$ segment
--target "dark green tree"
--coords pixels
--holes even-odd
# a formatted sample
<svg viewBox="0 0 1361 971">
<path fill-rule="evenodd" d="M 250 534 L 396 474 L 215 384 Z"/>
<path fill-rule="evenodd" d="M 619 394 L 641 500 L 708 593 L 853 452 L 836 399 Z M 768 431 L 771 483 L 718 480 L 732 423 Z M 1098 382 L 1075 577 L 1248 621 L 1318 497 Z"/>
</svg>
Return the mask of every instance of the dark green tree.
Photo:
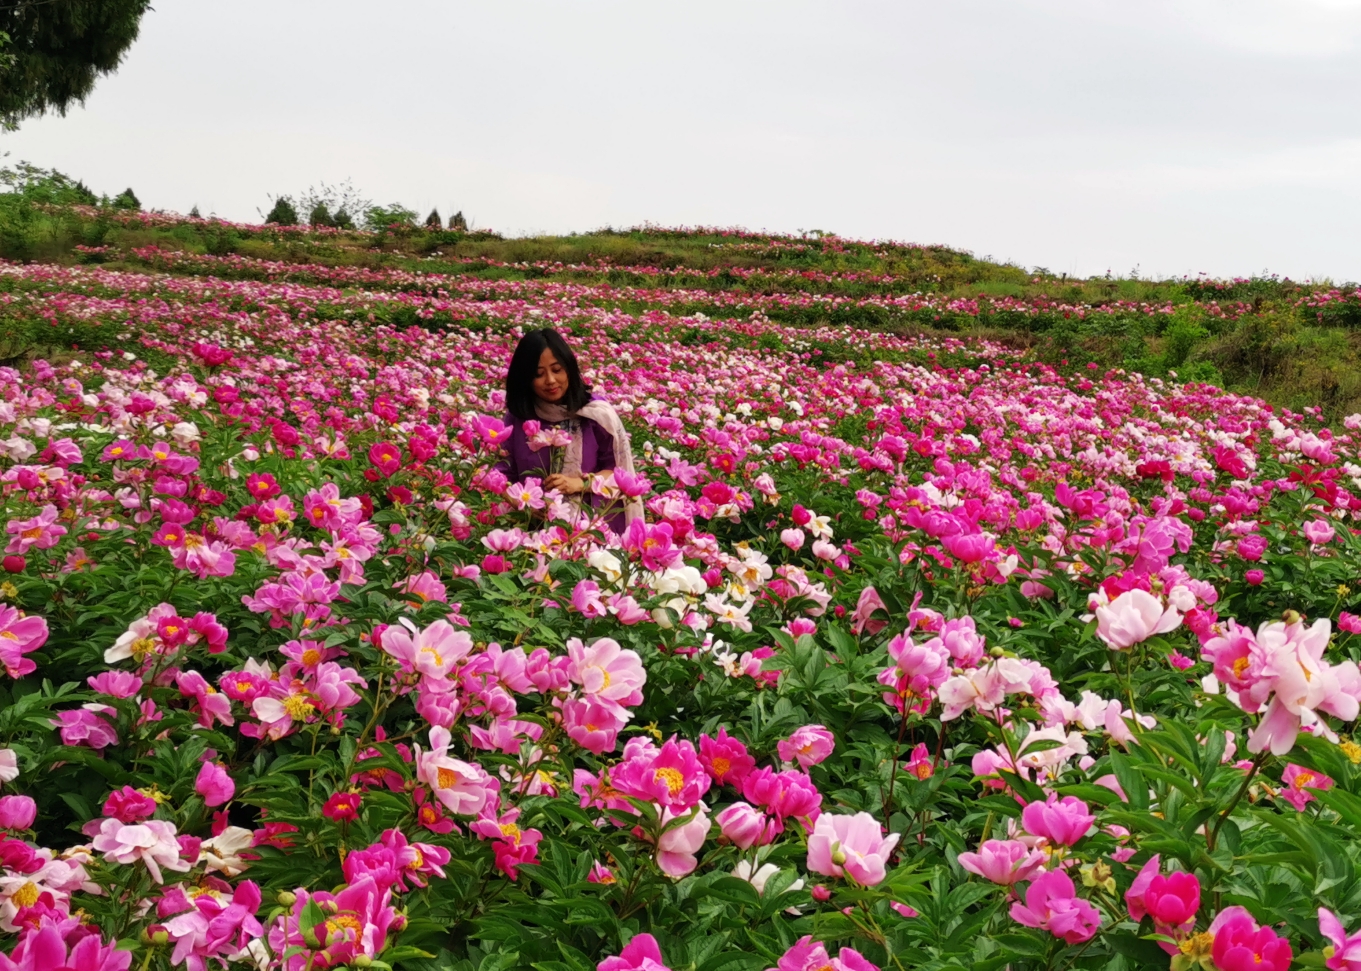
<svg viewBox="0 0 1361 971">
<path fill-rule="evenodd" d="M 438 229 L 442 228 L 442 221 L 437 209 L 432 209 L 425 222 L 426 229 Z"/>
<path fill-rule="evenodd" d="M 341 207 L 332 218 L 333 225 L 339 229 L 353 230 L 355 227 L 354 221 L 345 208 Z"/>
<path fill-rule="evenodd" d="M 297 212 L 290 197 L 286 195 L 281 195 L 275 199 L 273 207 L 265 218 L 266 224 L 274 224 L 286 226 L 297 225 L 299 221 Z"/>
<path fill-rule="evenodd" d="M 113 72 L 138 34 L 142 15 L 150 8 L 150 0 L 5 0 L 0 5 L 0 35 L 8 36 L 8 42 L 0 44 L 0 123 L 11 128 L 22 119 L 52 111 L 63 114 L 74 104 L 83 103 L 100 76 Z"/>
<path fill-rule="evenodd" d="M 337 224 L 329 212 L 327 206 L 323 203 L 319 202 L 313 207 L 309 216 L 309 222 L 312 227 L 331 227 Z"/>
<path fill-rule="evenodd" d="M 139 210 L 142 208 L 139 200 L 131 188 L 129 186 L 112 201 L 113 207 L 118 209 Z"/>
<path fill-rule="evenodd" d="M 467 224 L 465 218 L 460 210 L 450 217 L 448 228 L 455 231 L 467 231 Z"/>
</svg>

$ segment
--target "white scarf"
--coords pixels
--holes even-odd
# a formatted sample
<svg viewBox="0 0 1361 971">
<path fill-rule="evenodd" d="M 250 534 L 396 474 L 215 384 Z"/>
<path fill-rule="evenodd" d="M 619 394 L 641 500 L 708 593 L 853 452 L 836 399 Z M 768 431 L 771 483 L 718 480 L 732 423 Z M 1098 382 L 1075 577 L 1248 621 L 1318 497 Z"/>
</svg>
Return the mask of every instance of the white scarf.
<svg viewBox="0 0 1361 971">
<path fill-rule="evenodd" d="M 542 421 L 557 424 L 574 417 L 592 420 L 612 437 L 616 470 L 621 469 L 632 474 L 635 470 L 629 435 L 612 406 L 602 400 L 592 400 L 575 412 L 570 412 L 564 406 L 535 399 L 535 412 Z M 578 422 L 564 456 L 562 474 L 580 478 L 583 455 L 583 428 Z M 640 498 L 625 499 L 624 512 L 626 524 L 643 517 L 644 509 Z"/>
</svg>

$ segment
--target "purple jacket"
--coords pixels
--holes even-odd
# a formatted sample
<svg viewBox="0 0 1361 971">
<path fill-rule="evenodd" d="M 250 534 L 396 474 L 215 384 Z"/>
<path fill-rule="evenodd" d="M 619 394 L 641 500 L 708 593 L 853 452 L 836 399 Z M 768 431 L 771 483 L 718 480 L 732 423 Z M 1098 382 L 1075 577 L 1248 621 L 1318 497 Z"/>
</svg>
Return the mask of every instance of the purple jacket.
<svg viewBox="0 0 1361 971">
<path fill-rule="evenodd" d="M 520 419 L 507 412 L 503 420 L 514 428 L 505 449 L 505 457 L 495 466 L 511 481 L 522 481 L 526 476 L 542 477 L 548 474 L 552 449 L 531 450 Z M 597 423 L 589 419 L 577 419 L 582 424 L 582 474 L 612 470 L 615 466 L 614 439 Z M 626 520 L 621 509 L 617 514 L 609 516 L 608 522 L 612 529 L 622 534 Z M 593 495 L 588 497 L 592 506 L 599 507 L 601 498 Z M 540 422 L 543 427 L 553 427 L 550 423 Z"/>
</svg>

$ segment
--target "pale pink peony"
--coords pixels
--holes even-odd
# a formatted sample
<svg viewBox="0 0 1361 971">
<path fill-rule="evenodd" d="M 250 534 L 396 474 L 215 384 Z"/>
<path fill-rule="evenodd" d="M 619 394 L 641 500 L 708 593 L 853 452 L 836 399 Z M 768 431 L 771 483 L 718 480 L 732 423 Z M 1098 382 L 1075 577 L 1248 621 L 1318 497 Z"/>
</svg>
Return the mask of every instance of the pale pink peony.
<svg viewBox="0 0 1361 971">
<path fill-rule="evenodd" d="M 452 739 L 448 729 L 436 726 L 430 729 L 431 750 L 423 752 L 416 746 L 417 779 L 429 785 L 438 800 L 451 812 L 457 815 L 477 815 L 487 803 L 495 783 L 480 766 L 449 757 L 447 751 Z"/>
<path fill-rule="evenodd" d="M 624 649 L 612 638 L 601 638 L 588 645 L 573 637 L 567 644 L 569 662 L 568 675 L 571 681 L 581 686 L 583 693 L 596 703 L 621 710 L 626 706 L 636 706 L 642 702 L 642 688 L 648 677 L 637 652 Z"/>
<path fill-rule="evenodd" d="M 787 762 L 796 761 L 802 769 L 823 762 L 832 752 L 835 745 L 835 739 L 831 732 L 821 725 L 806 725 L 794 731 L 788 739 L 781 740 L 776 747 L 780 758 Z"/>
<path fill-rule="evenodd" d="M 707 814 L 707 807 L 701 803 L 696 808 L 696 815 L 687 822 L 667 829 L 661 836 L 657 846 L 657 862 L 660 869 L 667 875 L 677 879 L 692 873 L 698 864 L 696 854 L 702 846 L 713 824 Z M 664 827 L 687 815 L 687 813 L 673 814 L 670 809 L 665 809 L 662 816 L 662 823 Z"/>
<path fill-rule="evenodd" d="M 808 870 L 828 876 L 849 877 L 864 886 L 879 884 L 885 878 L 887 860 L 900 838 L 898 833 L 885 837 L 878 821 L 868 813 L 861 812 L 854 815 L 824 813 L 819 816 L 808 842 Z"/>
<path fill-rule="evenodd" d="M 1154 636 L 1174 629 L 1183 621 L 1181 612 L 1170 606 L 1164 607 L 1162 601 L 1146 591 L 1137 588 L 1122 593 L 1108 604 L 1098 606 L 1095 611 L 1098 637 L 1114 650 L 1125 650 Z"/>
<path fill-rule="evenodd" d="M 145 864 L 154 881 L 159 884 L 163 882 L 162 869 L 183 872 L 190 869 L 191 864 L 182 859 L 174 825 L 168 821 L 151 819 L 137 824 L 127 824 L 117 819 L 106 817 L 100 820 L 99 828 L 92 842 L 94 850 L 103 853 L 107 861 L 128 865 L 140 862 Z"/>
<path fill-rule="evenodd" d="M 1331 942 L 1332 954 L 1326 958 L 1325 965 L 1331 971 L 1361 971 L 1361 930 L 1348 936 L 1341 922 L 1333 912 L 1324 908 L 1319 908 L 1318 915 L 1320 933 Z"/>
<path fill-rule="evenodd" d="M 1018 840 L 986 840 L 976 852 L 966 852 L 958 854 L 958 861 L 963 868 L 994 883 L 1008 886 L 1017 882 L 1029 880 L 1035 873 L 1043 868 L 1046 857 L 1041 851 L 1035 850 Z"/>
<path fill-rule="evenodd" d="M 395 624 L 384 630 L 381 640 L 382 650 L 398 660 L 405 670 L 413 671 L 425 677 L 440 679 L 446 678 L 455 665 L 469 654 L 473 646 L 472 638 L 467 632 L 458 630 L 446 620 L 441 619 L 419 631 L 405 619 L 401 625 Z"/>
</svg>

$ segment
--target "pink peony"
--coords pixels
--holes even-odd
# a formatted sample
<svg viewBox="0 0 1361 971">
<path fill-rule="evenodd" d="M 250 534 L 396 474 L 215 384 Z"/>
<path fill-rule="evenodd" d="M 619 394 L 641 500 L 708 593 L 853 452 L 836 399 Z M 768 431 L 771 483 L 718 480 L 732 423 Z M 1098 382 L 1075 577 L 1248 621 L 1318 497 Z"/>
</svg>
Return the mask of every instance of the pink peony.
<svg viewBox="0 0 1361 971">
<path fill-rule="evenodd" d="M 670 971 L 664 962 L 655 938 L 651 934 L 643 933 L 635 935 L 627 946 L 621 951 L 620 955 L 604 959 L 597 964 L 597 971 Z"/>
<path fill-rule="evenodd" d="M 56 545 L 60 538 L 67 533 L 67 529 L 56 522 L 59 516 L 57 507 L 49 504 L 42 507 L 38 516 L 25 520 L 11 520 L 7 523 L 6 530 L 12 537 L 5 549 L 6 554 L 26 554 L 31 548 L 48 549 Z"/>
<path fill-rule="evenodd" d="M 60 729 L 60 736 L 64 745 L 74 746 L 83 744 L 98 751 L 117 743 L 118 739 L 114 727 L 98 715 L 113 710 L 104 705 L 88 704 L 79 709 L 57 712 L 57 718 L 52 724 Z"/>
<path fill-rule="evenodd" d="M 1292 763 L 1287 765 L 1282 775 L 1282 788 L 1279 795 L 1299 811 L 1303 811 L 1308 804 L 1316 799 L 1311 790 L 1320 791 L 1332 788 L 1335 784 L 1333 779 L 1323 774 Z"/>
<path fill-rule="evenodd" d="M 657 749 L 645 735 L 630 740 L 625 747 L 623 760 L 611 770 L 611 784 L 623 795 L 674 809 L 678 812 L 692 808 L 707 791 L 712 782 L 700 764 L 693 746 L 689 741 L 672 737 Z"/>
<path fill-rule="evenodd" d="M 626 725 L 628 718 L 626 709 L 622 713 L 618 708 L 598 703 L 594 700 L 569 698 L 562 703 L 562 715 L 563 725 L 569 737 L 583 748 L 595 755 L 600 755 L 615 748 L 619 731 Z"/>
<path fill-rule="evenodd" d="M 1293 952 L 1288 941 L 1280 937 L 1270 928 L 1260 927 L 1245 908 L 1233 905 L 1216 916 L 1209 929 L 1213 937 L 1212 955 L 1217 971 L 1287 971 L 1292 961 Z"/>
<path fill-rule="evenodd" d="M 1141 921 L 1145 915 L 1152 917 L 1158 933 L 1170 936 L 1185 933 L 1193 927 L 1196 913 L 1200 904 L 1200 883 L 1193 874 L 1180 871 L 1164 876 L 1159 873 L 1160 857 L 1155 853 L 1141 869 L 1125 895 L 1125 900 L 1131 916 L 1135 921 Z"/>
<path fill-rule="evenodd" d="M 1088 810 L 1087 804 L 1074 796 L 1060 798 L 1051 792 L 1047 802 L 1032 802 L 1023 809 L 1022 822 L 1025 830 L 1033 836 L 1044 838 L 1054 845 L 1072 846 L 1085 836 L 1091 828 L 1095 818 Z"/>
<path fill-rule="evenodd" d="M 1017 882 L 1029 880 L 1038 871 L 1042 869 L 1046 858 L 1043 852 L 1031 848 L 1019 840 L 986 840 L 976 852 L 966 852 L 958 854 L 958 861 L 963 868 L 994 883 L 1008 886 Z"/>
<path fill-rule="evenodd" d="M 696 854 L 703 844 L 710 830 L 712 823 L 707 814 L 707 807 L 701 802 L 696 808 L 694 817 L 679 825 L 672 825 L 679 819 L 685 818 L 687 814 L 675 814 L 669 808 L 664 811 L 661 819 L 664 831 L 657 845 L 657 864 L 664 874 L 678 879 L 692 873 L 698 864 Z"/>
<path fill-rule="evenodd" d="M 235 793 L 235 784 L 231 777 L 218 762 L 204 761 L 196 778 L 195 790 L 203 799 L 206 807 L 217 807 L 231 800 Z"/>
<path fill-rule="evenodd" d="M 738 802 L 724 809 L 716 815 L 715 820 L 719 824 L 721 837 L 743 850 L 749 849 L 755 845 L 767 845 L 775 835 L 772 824 L 766 815 L 745 802 Z"/>
<path fill-rule="evenodd" d="M 24 656 L 41 648 L 48 638 L 49 632 L 46 620 L 42 617 L 26 616 L 16 608 L 0 605 L 0 660 L 10 677 L 19 678 L 36 670 L 35 662 Z"/>
<path fill-rule="evenodd" d="M 93 849 L 102 853 L 109 862 L 131 865 L 140 862 L 144 863 L 156 883 L 162 883 L 162 869 L 183 872 L 190 869 L 191 864 L 182 859 L 174 825 L 166 821 L 154 819 L 135 824 L 126 824 L 117 819 L 103 818 L 92 842 Z"/>
<path fill-rule="evenodd" d="M 755 760 L 748 753 L 745 745 L 739 740 L 728 735 L 725 727 L 720 726 L 716 737 L 700 735 L 699 760 L 714 781 L 723 784 L 731 784 L 740 787 L 746 777 L 755 767 Z"/>
<path fill-rule="evenodd" d="M 36 804 L 32 798 L 26 795 L 7 795 L 0 798 L 0 828 L 12 830 L 25 830 L 31 827 L 36 817 Z"/>
<path fill-rule="evenodd" d="M 795 730 L 788 739 L 782 740 L 777 745 L 778 756 L 786 762 L 797 761 L 800 767 L 805 769 L 812 765 L 820 763 L 831 754 L 835 745 L 835 739 L 831 732 L 821 725 L 808 725 Z"/>
<path fill-rule="evenodd" d="M 1302 529 L 1307 540 L 1314 545 L 1323 545 L 1332 541 L 1336 535 L 1336 529 L 1325 520 L 1317 519 L 1305 524 Z"/>
<path fill-rule="evenodd" d="M 789 948 L 779 960 L 776 968 L 767 971 L 879 971 L 878 967 L 867 960 L 857 951 L 848 947 L 842 947 L 837 958 L 831 958 L 824 944 L 813 942 L 811 936 L 805 936 Z"/>
<path fill-rule="evenodd" d="M 899 839 L 899 834 L 884 835 L 880 825 L 871 814 L 862 812 L 852 815 L 823 813 L 819 816 L 808 842 L 808 869 L 813 872 L 836 877 L 849 877 L 861 885 L 870 886 L 880 883 L 885 878 L 887 861 Z"/>
<path fill-rule="evenodd" d="M 576 637 L 567 641 L 569 663 L 568 674 L 571 681 L 581 686 L 583 693 L 595 703 L 616 709 L 625 714 L 625 706 L 636 706 L 642 702 L 642 688 L 648 677 L 637 652 L 624 649 L 613 639 L 601 637 L 588 646 Z"/>
<path fill-rule="evenodd" d="M 441 619 L 418 631 L 409 621 L 391 626 L 382 632 L 381 645 L 384 652 L 397 659 L 404 669 L 432 679 L 445 679 L 457 663 L 467 656 L 473 648 L 473 641 L 469 634 L 456 628 L 446 620 Z"/>
<path fill-rule="evenodd" d="M 1320 933 L 1331 942 L 1332 954 L 1326 958 L 1325 965 L 1332 971 L 1361 971 L 1361 930 L 1348 936 L 1340 921 L 1334 913 L 1324 908 L 1319 908 L 1318 913 Z"/>
<path fill-rule="evenodd" d="M 423 752 L 416 746 L 417 778 L 429 786 L 438 800 L 451 812 L 457 815 L 477 815 L 487 803 L 492 791 L 492 780 L 479 766 L 450 757 L 446 754 L 452 738 L 447 729 L 437 726 L 430 729 L 431 750 Z"/>
<path fill-rule="evenodd" d="M 1098 637 L 1114 650 L 1125 650 L 1154 636 L 1175 629 L 1182 621 L 1182 613 L 1172 606 L 1165 607 L 1159 599 L 1146 591 L 1136 588 L 1122 593 L 1108 604 L 1098 606 L 1095 612 Z"/>
<path fill-rule="evenodd" d="M 887 606 L 873 586 L 867 586 L 862 591 L 851 619 L 852 632 L 856 634 L 867 633 L 871 636 L 878 634 L 888 624 L 887 620 L 873 618 L 876 612 L 888 613 Z M 786 532 L 799 532 L 799 546 L 803 541 L 802 532 L 797 530 L 786 530 Z"/>
<path fill-rule="evenodd" d="M 133 957 L 132 951 L 117 949 L 117 941 L 111 940 L 106 945 L 98 930 L 83 935 L 72 933 L 63 936 L 63 925 L 51 920 L 43 920 L 37 927 L 24 934 L 8 957 L 0 955 L 0 966 L 7 971 L 108 971 L 128 971 Z"/>
<path fill-rule="evenodd" d="M 1016 902 L 1012 904 L 1010 912 L 1012 919 L 1026 926 L 1047 930 L 1070 945 L 1080 943 L 1091 938 L 1099 928 L 1101 921 L 1100 915 L 1093 905 L 1075 895 L 1075 888 L 1070 878 L 1062 872 L 1056 870 L 1043 873 L 1030 884 L 1025 893 L 1025 903 Z"/>
<path fill-rule="evenodd" d="M 102 810 L 103 816 L 115 818 L 125 823 L 134 823 L 150 817 L 155 813 L 157 805 L 153 798 L 125 784 L 120 790 L 113 791 L 105 801 Z"/>
</svg>

